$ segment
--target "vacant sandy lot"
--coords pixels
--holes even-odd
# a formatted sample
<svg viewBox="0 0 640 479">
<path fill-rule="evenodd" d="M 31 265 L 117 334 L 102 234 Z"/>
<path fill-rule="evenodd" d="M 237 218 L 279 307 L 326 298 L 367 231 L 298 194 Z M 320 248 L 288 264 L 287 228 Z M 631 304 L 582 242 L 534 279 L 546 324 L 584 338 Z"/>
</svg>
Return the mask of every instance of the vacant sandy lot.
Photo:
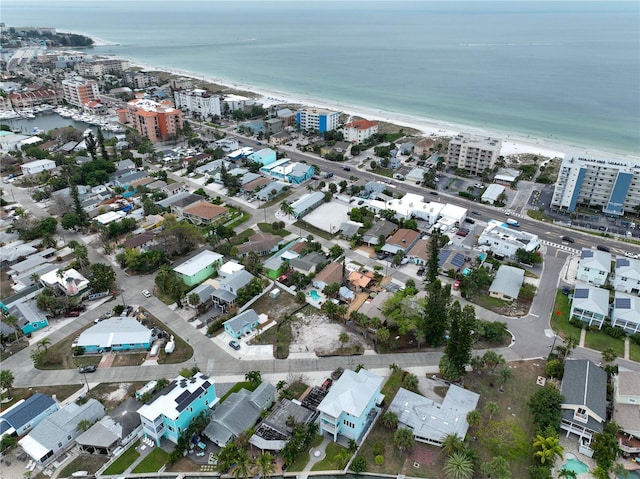
<svg viewBox="0 0 640 479">
<path fill-rule="evenodd" d="M 350 331 L 341 324 L 330 321 L 324 314 L 318 313 L 309 315 L 305 315 L 299 314 L 296 321 L 292 322 L 292 328 L 293 340 L 290 346 L 290 353 L 309 352 L 314 352 L 320 354 L 336 350 L 341 347 L 339 336 L 342 332 L 346 332 L 349 336 L 350 340 L 345 346 L 352 346 L 356 344 L 366 345 L 362 337 Z"/>
</svg>

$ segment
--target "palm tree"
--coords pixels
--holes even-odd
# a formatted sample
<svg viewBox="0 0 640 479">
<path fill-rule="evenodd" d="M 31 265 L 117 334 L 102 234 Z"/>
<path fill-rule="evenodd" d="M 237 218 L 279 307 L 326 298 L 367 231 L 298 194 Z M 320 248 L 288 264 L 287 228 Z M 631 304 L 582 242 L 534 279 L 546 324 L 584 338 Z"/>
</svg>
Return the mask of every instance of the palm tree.
<svg viewBox="0 0 640 479">
<path fill-rule="evenodd" d="M 288 203 L 286 201 L 282 201 L 280 205 L 280 209 L 285 215 L 294 216 L 295 211 L 293 207 Z"/>
<path fill-rule="evenodd" d="M 18 317 L 14 315 L 10 314 L 4 317 L 4 321 L 10 326 L 14 329 L 14 341 L 17 341 L 19 333 L 22 332 L 20 327 L 18 327 Z"/>
<path fill-rule="evenodd" d="M 41 347 L 44 348 L 45 353 L 48 349 L 48 347 L 51 343 L 50 339 L 45 337 L 41 340 L 37 342 L 37 347 L 38 351 Z"/>
<path fill-rule="evenodd" d="M 7 398 L 11 398 L 11 390 L 13 386 L 14 379 L 15 379 L 13 374 L 10 370 L 6 369 L 2 369 L 0 372 L 0 389 L 6 390 Z"/>
<path fill-rule="evenodd" d="M 466 419 L 471 429 L 472 428 L 476 429 L 475 428 L 479 427 L 480 423 L 481 423 L 482 417 L 481 412 L 476 409 L 473 410 L 469 411 L 467 414 Z M 473 437 L 475 438 L 475 434 Z"/>
<path fill-rule="evenodd" d="M 257 386 L 261 384 L 262 380 L 260 371 L 256 370 L 248 371 L 245 375 L 245 380 L 252 384 L 253 385 Z"/>
<path fill-rule="evenodd" d="M 564 468 L 559 471 L 558 478 L 573 479 L 577 479 L 577 475 L 574 471 L 567 469 Z"/>
<path fill-rule="evenodd" d="M 499 389 L 501 393 L 505 390 L 503 388 L 508 379 L 510 379 L 513 375 L 511 369 L 507 366 L 505 366 L 500 369 L 498 373 L 500 378 L 500 387 Z"/>
<path fill-rule="evenodd" d="M 247 450 L 243 448 L 238 449 L 235 457 L 235 465 L 232 471 L 233 477 L 236 479 L 246 479 L 252 476 L 251 471 L 252 466 L 251 459 Z"/>
<path fill-rule="evenodd" d="M 392 411 L 387 411 L 382 415 L 381 419 L 382 425 L 389 429 L 394 429 L 397 427 L 398 421 L 398 417 L 396 413 Z"/>
<path fill-rule="evenodd" d="M 341 349 L 343 349 L 345 344 L 349 342 L 349 337 L 348 333 L 345 332 L 341 332 L 339 335 L 339 341 L 341 344 Z"/>
<path fill-rule="evenodd" d="M 413 433 L 410 429 L 406 428 L 399 428 L 394 434 L 393 440 L 393 444 L 403 453 L 409 450 L 414 446 L 415 442 L 414 438 Z"/>
<path fill-rule="evenodd" d="M 40 276 L 36 273 L 34 273 L 30 275 L 31 282 L 32 281 L 36 286 L 37 284 L 38 290 L 39 290 L 42 285 L 40 282 Z"/>
<path fill-rule="evenodd" d="M 274 473 L 276 469 L 275 462 L 273 457 L 270 453 L 266 452 L 258 456 L 256 464 L 257 470 L 262 477 L 262 478 L 267 479 Z"/>
<path fill-rule="evenodd" d="M 448 457 L 445 462 L 444 469 L 445 475 L 447 479 L 472 479 L 474 473 L 473 460 L 468 455 L 460 451 L 459 452 L 455 452 Z"/>
<path fill-rule="evenodd" d="M 453 433 L 454 434 L 448 434 L 444 439 L 443 444 L 443 448 L 442 450 L 445 455 L 450 456 L 455 453 L 462 451 L 464 447 L 464 442 L 457 434 Z"/>
<path fill-rule="evenodd" d="M 350 457 L 350 455 L 347 449 L 343 448 L 341 448 L 338 453 L 334 456 L 333 460 L 336 464 L 339 470 L 340 469 L 344 469 L 346 466 Z"/>
<path fill-rule="evenodd" d="M 404 377 L 402 381 L 402 386 L 406 389 L 413 392 L 417 392 L 419 383 L 418 377 L 415 374 L 409 373 L 404 376 Z"/>
<path fill-rule="evenodd" d="M 618 356 L 616 352 L 613 348 L 609 347 L 606 347 L 602 352 L 602 358 L 605 363 L 610 363 L 614 361 L 617 357 Z"/>
<path fill-rule="evenodd" d="M 545 437 L 539 434 L 538 434 L 533 441 L 534 456 L 539 459 L 541 464 L 544 464 L 548 461 L 553 464 L 556 456 L 563 458 L 563 447 L 560 445 L 558 436 L 553 436 Z"/>
<path fill-rule="evenodd" d="M 497 403 L 492 401 L 490 401 L 485 404 L 485 410 L 489 415 L 489 420 L 491 420 L 493 415 L 497 413 L 499 411 L 499 407 Z"/>
<path fill-rule="evenodd" d="M 187 298 L 189 304 L 192 306 L 197 310 L 199 305 L 200 305 L 201 300 L 200 296 L 196 293 L 190 293 Z"/>
</svg>

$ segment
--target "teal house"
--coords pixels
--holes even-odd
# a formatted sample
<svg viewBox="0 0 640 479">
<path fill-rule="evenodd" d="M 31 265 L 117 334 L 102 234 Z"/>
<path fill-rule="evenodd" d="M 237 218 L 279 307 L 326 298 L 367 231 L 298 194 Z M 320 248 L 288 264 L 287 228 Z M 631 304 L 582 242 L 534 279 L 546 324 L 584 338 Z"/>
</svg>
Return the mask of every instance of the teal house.
<svg viewBox="0 0 640 479">
<path fill-rule="evenodd" d="M 10 313 L 18 318 L 17 324 L 25 336 L 44 328 L 49 324 L 45 313 L 39 310 L 36 305 L 30 302 L 21 302 L 11 306 Z"/>
<path fill-rule="evenodd" d="M 257 162 L 264 166 L 268 165 L 276 161 L 277 156 L 275 151 L 269 148 L 265 148 L 249 155 L 248 159 L 252 161 Z"/>
<path fill-rule="evenodd" d="M 99 322 L 95 325 L 83 331 L 72 345 L 72 347 L 82 347 L 86 353 L 97 354 L 114 351 L 150 350 L 153 341 L 152 330 L 138 322 L 135 318 L 123 316 L 124 317 L 115 317 Z"/>
<path fill-rule="evenodd" d="M 257 314 L 252 308 L 239 314 L 233 318 L 225 322 L 224 325 L 225 332 L 234 338 L 238 339 L 247 334 L 248 334 L 258 327 L 260 322 Z"/>
<path fill-rule="evenodd" d="M 216 396 L 214 380 L 199 372 L 189 379 L 179 376 L 170 383 L 166 388 L 161 391 L 154 401 L 141 407 L 137 411 L 140 416 L 144 435 L 151 439 L 159 446 L 162 439 L 166 439 L 176 444 L 180 435 L 187 429 L 193 419 L 205 411 L 209 412 L 218 404 L 219 400 Z"/>
<path fill-rule="evenodd" d="M 222 264 L 223 260 L 223 255 L 217 253 L 209 250 L 204 250 L 195 256 L 187 260 L 173 269 L 173 270 L 182 280 L 187 286 L 194 286 L 199 284 L 216 273 Z"/>
</svg>

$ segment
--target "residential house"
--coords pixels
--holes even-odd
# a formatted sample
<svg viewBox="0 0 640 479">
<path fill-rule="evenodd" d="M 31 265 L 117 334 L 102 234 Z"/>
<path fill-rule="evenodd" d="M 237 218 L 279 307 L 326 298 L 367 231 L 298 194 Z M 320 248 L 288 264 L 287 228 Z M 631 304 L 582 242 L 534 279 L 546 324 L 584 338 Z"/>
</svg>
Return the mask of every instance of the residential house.
<svg viewBox="0 0 640 479">
<path fill-rule="evenodd" d="M 423 154 L 428 155 L 434 148 L 436 143 L 433 139 L 429 138 L 422 138 L 414 144 L 414 154 L 419 157 L 423 155 Z"/>
<path fill-rule="evenodd" d="M 18 443 L 25 453 L 40 465 L 45 465 L 49 463 L 74 442 L 74 439 L 80 435 L 80 431 L 77 427 L 80 421 L 86 420 L 92 423 L 103 417 L 105 413 L 102 403 L 90 397 L 86 402 L 81 405 L 73 402 L 45 417 L 28 435 L 21 439 Z"/>
<path fill-rule="evenodd" d="M 615 326 L 623 328 L 627 334 L 634 334 L 640 332 L 640 297 L 633 295 L 629 295 L 616 291 L 614 299 L 611 322 L 612 326 Z"/>
<path fill-rule="evenodd" d="M 599 330 L 609 316 L 609 291 L 605 289 L 599 288 L 585 283 L 577 282 L 571 300 L 571 308 L 569 318 L 579 320 L 584 322 L 591 326 L 597 326 Z"/>
<path fill-rule="evenodd" d="M 338 294 L 338 298 L 342 301 L 347 303 L 351 303 L 355 298 L 355 293 L 345 286 L 340 286 Z"/>
<path fill-rule="evenodd" d="M 294 112 L 287 108 L 283 108 L 285 109 L 280 109 L 276 111 L 276 117 L 283 121 L 283 127 L 294 127 L 297 120 L 297 116 Z"/>
<path fill-rule="evenodd" d="M 307 425 L 312 419 L 315 412 L 303 406 L 297 401 L 294 402 L 284 397 L 273 409 L 269 415 L 258 426 L 254 434 L 250 438 L 249 443 L 262 450 L 279 451 L 283 449 L 286 443 L 286 440 L 292 436 L 294 424 L 300 424 Z"/>
<path fill-rule="evenodd" d="M 211 295 L 214 293 L 215 289 L 212 285 L 206 283 L 202 283 L 193 289 L 188 293 L 187 300 L 187 304 L 195 309 L 200 312 L 209 309 L 212 305 L 212 299 Z M 191 299 L 192 295 L 197 295 L 199 301 L 193 305 Z"/>
<path fill-rule="evenodd" d="M 640 453 L 640 415 L 638 410 L 640 406 L 640 373 L 633 371 L 619 371 L 613 378 L 614 395 L 613 406 L 613 420 L 619 427 L 622 434 L 618 434 L 619 446 L 623 453 L 628 454 L 635 454 Z"/>
<path fill-rule="evenodd" d="M 382 251 L 392 254 L 396 254 L 398 252 L 402 252 L 404 256 L 417 242 L 420 238 L 420 234 L 416 231 L 404 228 L 400 228 L 389 238 L 387 240 L 384 246 L 382 247 Z"/>
<path fill-rule="evenodd" d="M 380 244 L 381 239 L 384 238 L 382 242 L 386 241 L 386 238 L 398 229 L 396 224 L 387 220 L 381 219 L 373 224 L 369 230 L 365 232 L 361 240 L 369 246 L 376 245 Z"/>
<path fill-rule="evenodd" d="M 240 290 L 248 286 L 251 281 L 256 278 L 252 274 L 247 271 L 243 269 L 236 272 L 222 279 L 219 284 L 219 289 L 225 290 L 235 294 Z"/>
<path fill-rule="evenodd" d="M 512 302 L 517 299 L 524 280 L 524 270 L 519 268 L 505 265 L 501 265 L 498 270 L 494 279 L 489 289 L 489 293 L 490 297 L 500 299 L 505 301 Z"/>
<path fill-rule="evenodd" d="M 378 121 L 370 121 L 362 119 L 353 121 L 347 124 L 341 129 L 345 140 L 352 143 L 359 144 L 364 142 L 372 136 L 378 133 Z"/>
<path fill-rule="evenodd" d="M 260 171 L 274 178 L 279 179 L 292 184 L 300 184 L 312 178 L 315 173 L 313 166 L 303 163 L 295 162 L 289 159 L 285 158 L 273 162 L 262 167 Z"/>
<path fill-rule="evenodd" d="M 511 229 L 504 223 L 492 220 L 490 220 L 478 239 L 478 245 L 482 250 L 491 251 L 494 255 L 504 258 L 515 258 L 516 250 L 521 249 L 530 252 L 539 250 L 540 242 L 538 236 L 522 230 Z"/>
<path fill-rule="evenodd" d="M 227 216 L 228 210 L 227 208 L 222 206 L 213 204 L 205 200 L 203 200 L 185 208 L 182 212 L 182 217 L 196 225 L 209 225 L 218 221 Z"/>
<path fill-rule="evenodd" d="M 188 187 L 185 183 L 179 182 L 169 184 L 165 185 L 161 190 L 170 198 L 181 193 L 188 193 Z M 197 201 L 203 198 L 202 197 L 198 197 Z"/>
<path fill-rule="evenodd" d="M 244 336 L 249 334 L 260 325 L 260 318 L 253 309 L 249 309 L 224 322 L 224 329 L 227 334 L 235 339 L 239 339 Z"/>
<path fill-rule="evenodd" d="M 268 144 L 271 146 L 278 146 L 287 143 L 291 138 L 290 132 L 285 131 L 280 131 L 280 132 L 272 134 L 269 137 Z"/>
<path fill-rule="evenodd" d="M 367 182 L 364 186 L 364 191 L 370 195 L 372 194 L 381 193 L 385 191 L 388 187 L 389 186 L 385 183 L 380 181 L 369 181 L 371 182 Z"/>
<path fill-rule="evenodd" d="M 224 312 L 226 312 L 236 304 L 237 294 L 228 291 L 223 289 L 216 289 L 211 295 L 212 303 Z"/>
<path fill-rule="evenodd" d="M 80 296 L 88 292 L 90 285 L 88 280 L 77 271 L 72 268 L 71 269 L 65 270 L 59 269 L 45 274 L 40 277 L 40 281 L 43 286 L 53 289 L 58 294 L 64 294 L 69 297 L 75 297 Z"/>
<path fill-rule="evenodd" d="M 611 253 L 588 248 L 583 248 L 582 251 L 576 275 L 577 280 L 597 285 L 602 286 L 606 283 L 608 276 L 611 271 Z"/>
<path fill-rule="evenodd" d="M 242 389 L 229 395 L 216 409 L 211 416 L 211 420 L 202 433 L 220 448 L 225 446 L 248 430 L 253 428 L 260 418 L 263 411 L 268 410 L 273 404 L 275 400 L 276 389 L 271 383 L 263 382 L 253 391 Z"/>
<path fill-rule="evenodd" d="M 265 166 L 275 162 L 277 158 L 276 157 L 276 151 L 270 148 L 264 148 L 260 150 L 253 153 L 248 156 L 248 160 L 259 163 L 263 166 Z"/>
<path fill-rule="evenodd" d="M 426 265 L 429 257 L 430 240 L 424 238 L 420 238 L 414 245 L 406 254 L 406 257 L 412 262 L 418 265 Z"/>
<path fill-rule="evenodd" d="M 152 330 L 143 325 L 133 317 L 124 316 L 122 317 L 114 317 L 104 320 L 85 330 L 81 334 L 73 343 L 72 347 L 82 347 L 86 353 L 101 353 L 115 351 L 149 350 L 153 342 L 152 334 Z"/>
<path fill-rule="evenodd" d="M 184 210 L 190 206 L 205 200 L 202 196 L 186 192 L 179 193 L 157 202 L 156 204 L 164 208 L 169 208 L 172 214 L 176 215 L 178 217 L 184 217 Z"/>
<path fill-rule="evenodd" d="M 157 394 L 151 402 L 140 407 L 137 411 L 140 416 L 144 435 L 154 441 L 159 446 L 162 439 L 166 439 L 176 444 L 180 436 L 188 427 L 194 418 L 203 413 L 215 408 L 219 401 L 215 391 L 215 381 L 198 371 L 192 378 L 186 378 L 179 376 L 175 379 L 165 388 Z"/>
<path fill-rule="evenodd" d="M 300 199 L 299 199 L 290 204 L 293 218 L 300 218 L 308 213 L 324 202 L 324 193 L 320 192 L 314 192 L 303 195 Z"/>
<path fill-rule="evenodd" d="M 125 249 L 131 249 L 136 250 L 142 252 L 147 251 L 154 244 L 155 232 L 150 231 L 146 231 L 124 241 L 121 246 Z"/>
<path fill-rule="evenodd" d="M 335 282 L 342 283 L 343 277 L 343 265 L 340 263 L 332 262 L 319 272 L 313 279 L 313 286 L 320 291 L 321 291 L 328 285 Z"/>
<path fill-rule="evenodd" d="M 340 224 L 340 232 L 342 237 L 346 239 L 350 239 L 357 235 L 359 230 L 363 227 L 363 223 L 361 223 L 349 220 Z"/>
<path fill-rule="evenodd" d="M 244 270 L 245 266 L 233 260 L 232 260 L 223 264 L 218 270 L 218 274 L 221 278 L 225 278 L 237 272 L 237 271 Z"/>
<path fill-rule="evenodd" d="M 212 157 L 212 155 L 208 153 L 197 153 L 199 154 L 190 155 L 185 157 L 181 160 L 184 168 L 188 168 L 190 164 L 199 165 L 206 164 Z"/>
<path fill-rule="evenodd" d="M 615 290 L 618 291 L 637 295 L 640 294 L 640 260 L 619 256 L 616 259 L 614 274 L 612 281 Z"/>
<path fill-rule="evenodd" d="M 348 277 L 348 281 L 354 291 L 359 292 L 366 290 L 374 279 L 374 273 L 370 271 L 352 271 Z"/>
<path fill-rule="evenodd" d="M 594 435 L 603 431 L 603 425 L 606 418 L 606 399 L 607 375 L 605 371 L 589 360 L 566 360 L 565 369 L 561 386 L 561 392 L 563 399 L 561 406 L 562 412 L 561 430 L 566 431 L 567 438 L 571 433 L 577 435 L 579 439 L 579 452 L 592 458 L 593 452 L 590 445 Z"/>
<path fill-rule="evenodd" d="M 501 185 L 497 184 L 491 184 L 485 190 L 481 197 L 481 201 L 493 205 L 497 202 L 499 198 L 505 191 L 505 187 Z"/>
<path fill-rule="evenodd" d="M 424 179 L 424 175 L 427 171 L 426 169 L 418 167 L 412 169 L 405 175 L 405 179 L 408 181 L 415 182 L 416 184 L 420 184 Z"/>
<path fill-rule="evenodd" d="M 301 274 L 308 275 L 316 272 L 316 268 L 327 261 L 326 257 L 324 255 L 314 251 L 307 254 L 303 256 L 291 259 L 289 262 L 290 267 Z"/>
<path fill-rule="evenodd" d="M 379 407 L 385 397 L 381 393 L 383 378 L 363 368 L 357 373 L 349 369 L 345 370 L 338 380 L 333 384 L 328 393 L 317 408 L 320 434 L 328 433 L 332 438 L 336 443 L 339 436 L 359 442 L 363 435 L 372 423 L 379 411 Z"/>
<path fill-rule="evenodd" d="M 9 309 L 11 314 L 15 316 L 18 320 L 17 324 L 24 335 L 28 335 L 34 332 L 42 329 L 49 325 L 48 319 L 45 313 L 37 308 L 35 301 L 30 301 L 27 300 L 13 303 Z"/>
<path fill-rule="evenodd" d="M 13 436 L 20 437 L 26 434 L 35 427 L 46 417 L 59 409 L 57 402 L 50 396 L 40 393 L 35 393 L 27 398 L 19 400 L 13 405 L 0 413 L 0 437 L 9 436 Z"/>
<path fill-rule="evenodd" d="M 194 171 L 198 174 L 204 175 L 210 178 L 216 177 L 216 175 L 220 174 L 223 168 L 228 168 L 229 164 L 226 160 L 219 159 L 217 160 L 211 161 L 201 166 L 197 167 Z"/>
<path fill-rule="evenodd" d="M 494 178 L 494 182 L 498 184 L 503 184 L 501 185 L 509 186 L 515 182 L 519 176 L 521 172 L 519 170 L 510 168 L 502 168 L 498 170 Z"/>
<path fill-rule="evenodd" d="M 265 126 L 266 132 L 270 134 L 276 134 L 282 132 L 283 127 L 283 123 L 282 119 L 278 118 L 273 118 L 269 119 L 264 122 Z"/>
<path fill-rule="evenodd" d="M 222 264 L 223 256 L 215 252 L 206 249 L 172 269 L 182 280 L 187 286 L 193 286 L 216 274 L 218 269 Z"/>
<path fill-rule="evenodd" d="M 399 389 L 388 410 L 396 414 L 398 418 L 398 428 L 407 428 L 411 430 L 416 441 L 437 446 L 442 448 L 446 437 L 456 435 L 461 439 L 465 439 L 469 426 L 467 419 L 467 414 L 476 409 L 480 396 L 476 393 L 454 385 L 450 385 L 443 401 L 438 402 L 403 388 Z"/>
<path fill-rule="evenodd" d="M 401 158 L 393 157 L 388 159 L 388 168 L 393 169 L 398 169 L 402 166 L 402 162 Z"/>
<path fill-rule="evenodd" d="M 56 165 L 55 161 L 43 159 L 33 161 L 20 165 L 23 175 L 31 175 L 50 170 L 55 169 Z"/>
<path fill-rule="evenodd" d="M 242 184 L 240 190 L 244 193 L 255 193 L 259 191 L 264 187 L 272 182 L 270 178 L 259 176 L 251 181 Z"/>
<path fill-rule="evenodd" d="M 256 233 L 249 237 L 247 242 L 241 244 L 236 247 L 237 248 L 238 256 L 242 257 L 247 256 L 250 252 L 254 252 L 259 256 L 264 256 L 273 253 L 279 249 L 279 247 L 283 240 L 280 236 L 277 236 L 270 233 Z"/>
<path fill-rule="evenodd" d="M 130 187 L 135 187 L 135 185 L 143 184 L 147 184 L 153 182 L 153 178 L 149 176 L 147 172 L 143 171 L 131 171 L 119 176 L 114 176 L 110 177 L 113 184 L 117 187 L 121 187 L 127 189 Z"/>
</svg>

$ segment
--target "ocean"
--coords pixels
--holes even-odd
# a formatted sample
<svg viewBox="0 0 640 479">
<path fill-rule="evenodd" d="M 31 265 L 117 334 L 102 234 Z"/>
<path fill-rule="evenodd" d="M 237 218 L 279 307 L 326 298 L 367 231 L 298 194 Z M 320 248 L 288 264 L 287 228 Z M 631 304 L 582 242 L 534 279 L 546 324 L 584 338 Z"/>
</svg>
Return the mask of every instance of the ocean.
<svg viewBox="0 0 640 479">
<path fill-rule="evenodd" d="M 294 1 L 242 1 L 2 0 L 2 20 L 8 26 L 50 26 L 62 31 L 80 32 L 118 45 L 93 47 L 94 53 L 111 54 L 158 67 L 188 71 L 199 77 L 215 78 L 288 94 L 298 98 L 347 106 L 434 120 L 508 134 L 622 154 L 640 156 L 640 2 L 600 1 Z"/>
</svg>

